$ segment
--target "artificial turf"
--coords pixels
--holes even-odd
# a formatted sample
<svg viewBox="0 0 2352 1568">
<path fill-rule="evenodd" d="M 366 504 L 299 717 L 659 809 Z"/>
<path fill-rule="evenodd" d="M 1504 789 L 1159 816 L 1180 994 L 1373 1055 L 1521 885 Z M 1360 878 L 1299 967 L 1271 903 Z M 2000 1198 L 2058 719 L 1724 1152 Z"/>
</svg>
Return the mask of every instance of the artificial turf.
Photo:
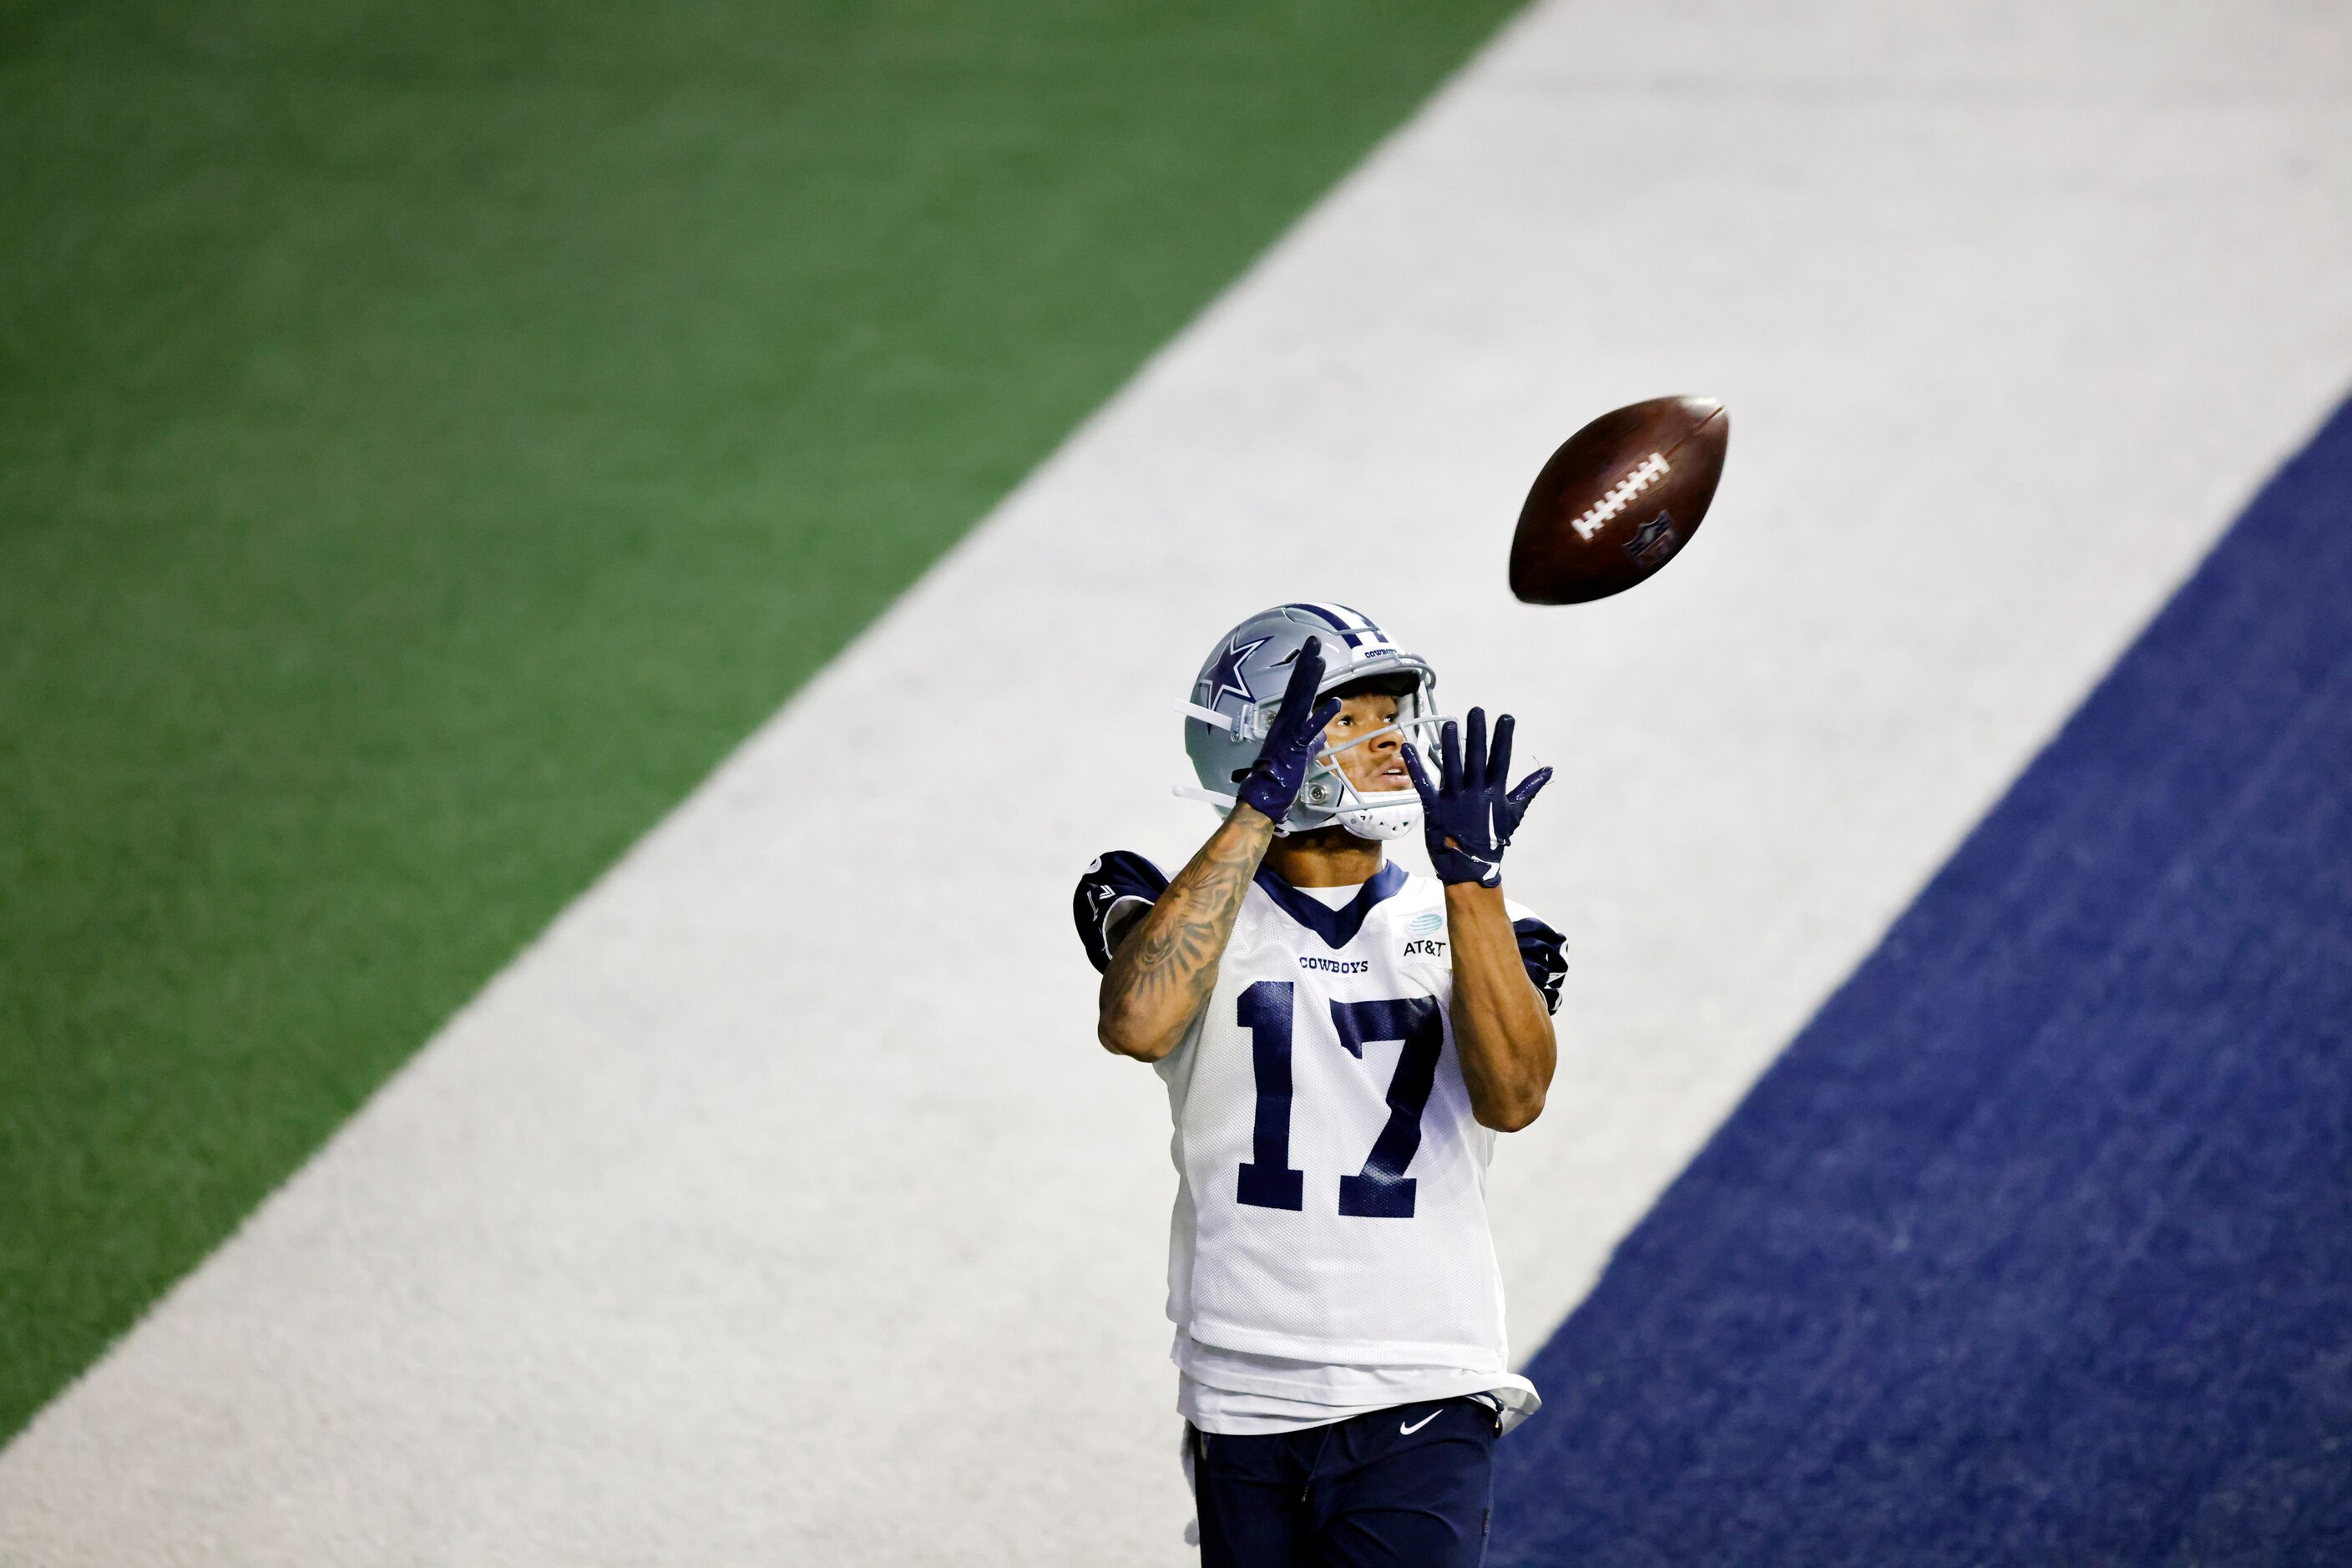
<svg viewBox="0 0 2352 1568">
<path fill-rule="evenodd" d="M 13 1432 L 277 1184 L 486 978 L 978 516 L 1491 29 L 1508 5 L 1237 1 L 492 5 L 440 0 L 229 0 L 219 5 L 0 4 L 0 1437 Z"/>
</svg>

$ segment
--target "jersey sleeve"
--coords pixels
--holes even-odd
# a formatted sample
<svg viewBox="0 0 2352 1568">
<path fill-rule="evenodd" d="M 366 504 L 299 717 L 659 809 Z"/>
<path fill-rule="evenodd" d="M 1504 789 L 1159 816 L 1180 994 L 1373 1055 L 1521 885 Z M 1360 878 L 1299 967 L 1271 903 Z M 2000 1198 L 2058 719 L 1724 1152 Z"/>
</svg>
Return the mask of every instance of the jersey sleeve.
<svg viewBox="0 0 2352 1568">
<path fill-rule="evenodd" d="M 1522 961 L 1534 985 L 1543 996 L 1549 1012 L 1557 1013 L 1562 984 L 1568 968 L 1565 936 L 1524 908 L 1514 904 L 1508 907 Z"/>
<path fill-rule="evenodd" d="M 1150 860 L 1132 852 L 1121 850 L 1107 853 L 1092 862 L 1078 881 L 1073 902 L 1073 912 L 1080 940 L 1091 963 L 1098 972 L 1107 970 L 1114 952 L 1113 931 L 1153 904 L 1170 881 Z"/>
</svg>

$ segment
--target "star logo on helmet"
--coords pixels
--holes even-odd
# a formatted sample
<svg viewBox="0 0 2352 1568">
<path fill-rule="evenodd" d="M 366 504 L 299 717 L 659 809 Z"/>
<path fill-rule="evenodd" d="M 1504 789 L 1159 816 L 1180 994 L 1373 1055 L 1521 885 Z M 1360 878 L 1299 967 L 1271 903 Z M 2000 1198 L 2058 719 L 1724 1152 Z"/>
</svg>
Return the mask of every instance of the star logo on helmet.
<svg viewBox="0 0 2352 1568">
<path fill-rule="evenodd" d="M 1244 644 L 1232 639 L 1196 684 L 1196 689 L 1207 693 L 1202 706 L 1215 708 L 1227 692 L 1237 695 L 1244 705 L 1256 701 L 1242 670 L 1243 663 L 1271 638 L 1261 637 Z"/>
</svg>

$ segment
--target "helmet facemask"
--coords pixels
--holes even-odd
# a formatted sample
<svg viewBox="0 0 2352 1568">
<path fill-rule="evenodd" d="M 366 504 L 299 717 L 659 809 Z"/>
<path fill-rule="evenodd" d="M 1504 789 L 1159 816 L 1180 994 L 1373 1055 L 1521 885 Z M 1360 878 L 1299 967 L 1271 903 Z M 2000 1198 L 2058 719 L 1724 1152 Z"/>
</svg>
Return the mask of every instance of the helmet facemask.
<svg viewBox="0 0 2352 1568">
<path fill-rule="evenodd" d="M 1323 696 L 1348 695 L 1348 688 L 1363 683 L 1380 694 L 1396 697 L 1396 716 L 1389 724 L 1330 748 L 1319 750 L 1311 763 L 1287 826 L 1297 829 L 1303 818 L 1311 819 L 1311 826 L 1337 825 L 1357 837 L 1370 840 L 1390 840 L 1409 833 L 1420 821 L 1422 806 L 1418 793 L 1409 785 L 1397 791 L 1364 791 L 1346 776 L 1340 755 L 1394 734 L 1426 756 L 1436 755 L 1435 740 L 1443 721 L 1427 695 L 1433 682 L 1424 668 L 1386 678 L 1387 681 L 1410 682 L 1406 689 L 1382 691 L 1379 677 L 1344 680 Z"/>
</svg>

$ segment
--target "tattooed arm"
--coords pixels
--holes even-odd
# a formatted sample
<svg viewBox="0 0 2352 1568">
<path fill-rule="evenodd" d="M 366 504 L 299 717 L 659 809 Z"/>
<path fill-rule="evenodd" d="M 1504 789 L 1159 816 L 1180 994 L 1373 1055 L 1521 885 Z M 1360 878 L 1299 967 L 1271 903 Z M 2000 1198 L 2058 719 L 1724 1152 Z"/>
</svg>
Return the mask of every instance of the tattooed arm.
<svg viewBox="0 0 2352 1568">
<path fill-rule="evenodd" d="M 1097 1037 L 1108 1050 L 1144 1061 L 1158 1061 L 1173 1050 L 1207 999 L 1244 897 L 1273 837 L 1273 820 L 1248 805 L 1237 806 L 1151 907 L 1126 932 L 1100 984 Z"/>
<path fill-rule="evenodd" d="M 1104 974 L 1099 994 L 1097 1037 L 1108 1050 L 1141 1060 L 1158 1062 L 1176 1047 L 1208 998 L 1242 902 L 1275 835 L 1275 825 L 1288 816 L 1327 727 L 1343 708 L 1338 698 L 1318 698 L 1325 670 L 1319 638 L 1308 637 L 1294 659 L 1259 756 L 1235 790 L 1236 804 L 1228 817 L 1121 942 Z"/>
</svg>

